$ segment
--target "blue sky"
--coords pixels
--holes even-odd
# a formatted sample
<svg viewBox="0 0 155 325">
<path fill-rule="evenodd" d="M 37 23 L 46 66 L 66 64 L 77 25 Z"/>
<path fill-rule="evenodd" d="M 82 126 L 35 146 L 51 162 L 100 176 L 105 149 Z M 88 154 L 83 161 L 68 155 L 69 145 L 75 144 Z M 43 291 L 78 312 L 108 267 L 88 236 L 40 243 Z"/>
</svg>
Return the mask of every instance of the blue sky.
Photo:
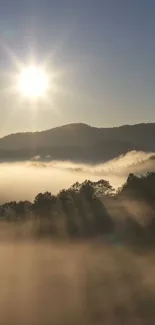
<svg viewBox="0 0 155 325">
<path fill-rule="evenodd" d="M 151 0 L 46 0 L 0 0 L 0 66 L 1 70 L 0 125 L 0 135 L 12 132 L 32 130 L 40 130 L 72 122 L 83 122 L 93 125 L 106 127 L 124 124 L 133 124 L 141 122 L 155 122 L 155 18 L 155 2 Z M 15 71 L 15 67 L 10 55 L 6 51 L 3 45 L 4 43 L 23 63 L 27 62 L 29 56 L 32 51 L 39 63 L 50 57 L 48 64 L 49 72 L 56 70 L 64 71 L 58 82 L 57 86 L 61 90 L 56 94 L 51 94 L 48 104 L 40 101 L 35 109 L 26 102 L 18 103 L 16 96 L 3 95 L 4 72 Z"/>
</svg>

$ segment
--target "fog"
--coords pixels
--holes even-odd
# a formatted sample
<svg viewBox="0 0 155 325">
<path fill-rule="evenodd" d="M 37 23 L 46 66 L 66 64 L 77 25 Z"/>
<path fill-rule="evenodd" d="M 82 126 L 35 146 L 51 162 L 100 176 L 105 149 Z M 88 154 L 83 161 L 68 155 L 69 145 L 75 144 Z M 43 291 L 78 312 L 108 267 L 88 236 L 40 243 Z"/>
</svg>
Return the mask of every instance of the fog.
<svg viewBox="0 0 155 325">
<path fill-rule="evenodd" d="M 40 192 L 49 191 L 55 194 L 61 189 L 70 187 L 73 183 L 77 181 L 81 182 L 87 179 L 95 181 L 102 178 L 110 181 L 110 182 L 116 189 L 124 183 L 129 173 L 133 173 L 140 174 L 155 170 L 155 160 L 148 159 L 155 154 L 153 152 L 149 153 L 133 151 L 102 164 L 96 165 L 80 164 L 74 163 L 70 161 L 66 162 L 59 161 L 45 162 L 41 162 L 38 156 L 31 161 L 20 163 L 19 162 L 13 163 L 0 163 L 0 202 L 5 202 L 11 200 L 33 200 L 36 194 Z"/>
<path fill-rule="evenodd" d="M 22 225 L 5 223 L 1 223 L 0 244 L 0 324 L 7 325 L 76 325 L 81 324 L 85 325 L 116 324 L 155 324 L 154 312 L 155 308 L 155 259 L 153 253 L 145 254 L 137 254 L 127 246 L 118 244 L 113 245 L 100 238 L 92 240 L 74 242 L 50 240 L 32 239 L 31 235 L 27 241 L 27 231 L 33 230 L 33 222 L 29 222 Z M 96 180 L 101 178 L 108 179 L 112 185 L 116 188 L 124 182 L 130 172 L 140 174 L 155 170 L 155 160 L 149 159 L 154 153 L 137 152 L 133 151 L 103 164 L 97 165 L 76 164 L 72 162 L 62 162 L 58 161 L 48 162 L 41 162 L 39 157 L 23 163 L 6 163 L 0 164 L 0 195 L 1 201 L 28 199 L 32 201 L 38 192 L 49 191 L 56 194 L 60 189 L 68 187 L 77 181 L 81 182 L 86 179 Z M 146 215 L 147 206 L 138 203 L 131 203 L 123 202 L 125 210 L 131 210 L 132 214 L 144 222 L 142 212 Z M 109 212 L 115 217 L 110 206 Z M 116 205 L 113 211 L 117 214 Z"/>
<path fill-rule="evenodd" d="M 0 324 L 5 325 L 76 325 L 80 324 L 84 325 L 117 324 L 154 324 L 155 286 L 155 263 L 154 254 L 147 256 L 137 255 L 129 252 L 127 248 L 123 248 L 112 247 L 97 243 L 61 244 L 39 241 L 34 243 L 30 242 L 19 242 L 5 243 L 0 246 Z"/>
</svg>

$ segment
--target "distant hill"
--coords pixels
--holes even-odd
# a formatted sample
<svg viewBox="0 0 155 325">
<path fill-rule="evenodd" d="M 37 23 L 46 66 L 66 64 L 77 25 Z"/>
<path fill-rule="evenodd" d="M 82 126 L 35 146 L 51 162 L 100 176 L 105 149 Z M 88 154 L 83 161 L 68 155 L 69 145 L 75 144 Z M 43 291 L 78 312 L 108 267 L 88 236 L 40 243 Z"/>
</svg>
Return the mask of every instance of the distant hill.
<svg viewBox="0 0 155 325">
<path fill-rule="evenodd" d="M 155 123 L 131 125 L 126 125 L 118 127 L 108 128 L 99 128 L 80 123 L 75 124 L 70 124 L 44 131 L 31 133 L 31 132 L 11 134 L 0 139 L 0 161 L 10 161 L 31 159 L 35 156 L 39 156 L 43 159 L 60 160 L 69 160 L 94 163 L 103 162 L 132 150 L 140 150 L 148 152 L 155 152 L 155 142 L 154 138 L 155 134 Z"/>
</svg>

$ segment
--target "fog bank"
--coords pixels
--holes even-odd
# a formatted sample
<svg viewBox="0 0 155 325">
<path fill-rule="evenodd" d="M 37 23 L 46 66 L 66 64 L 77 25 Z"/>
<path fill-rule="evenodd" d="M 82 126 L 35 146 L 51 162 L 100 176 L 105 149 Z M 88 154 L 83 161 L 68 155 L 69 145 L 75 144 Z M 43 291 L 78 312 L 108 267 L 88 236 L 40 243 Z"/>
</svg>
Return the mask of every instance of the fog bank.
<svg viewBox="0 0 155 325">
<path fill-rule="evenodd" d="M 129 324 L 154 324 L 155 290 L 155 268 L 154 253 L 150 256 L 138 256 L 130 252 L 125 248 L 118 248 L 91 242 L 86 244 L 82 243 L 69 245 L 64 243 L 58 245 L 42 241 L 34 242 L 5 243 L 0 246 L 0 324 L 5 325 L 74 325 Z"/>
<path fill-rule="evenodd" d="M 116 188 L 122 185 L 125 181 L 129 173 L 133 173 L 140 174 L 155 170 L 155 159 L 148 159 L 154 155 L 154 153 L 149 153 L 133 151 L 102 164 L 96 165 L 77 164 L 70 161 L 66 162 L 59 161 L 45 162 L 40 162 L 38 156 L 36 160 L 20 163 L 19 162 L 13 163 L 4 163 L 0 164 L 0 202 L 5 202 L 11 200 L 33 200 L 36 194 L 40 192 L 49 191 L 55 194 L 61 189 L 70 187 L 73 183 L 77 181 L 81 182 L 87 179 L 94 181 L 96 181 L 102 178 L 110 181 L 111 184 Z"/>
</svg>

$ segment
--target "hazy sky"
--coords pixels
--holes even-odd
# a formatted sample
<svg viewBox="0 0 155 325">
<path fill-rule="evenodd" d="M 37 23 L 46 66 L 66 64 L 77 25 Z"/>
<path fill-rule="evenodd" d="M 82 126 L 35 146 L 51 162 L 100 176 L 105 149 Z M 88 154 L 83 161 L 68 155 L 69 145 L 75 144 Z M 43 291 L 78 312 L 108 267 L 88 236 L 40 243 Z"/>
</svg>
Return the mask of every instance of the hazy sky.
<svg viewBox="0 0 155 325">
<path fill-rule="evenodd" d="M 12 132 L 32 130 L 40 130 L 72 122 L 82 122 L 98 126 L 111 126 L 125 124 L 133 124 L 139 122 L 155 122 L 155 0 L 149 0 L 15 0 L 0 0 L 0 87 L 0 136 Z M 55 93 L 51 92 L 48 103 L 41 101 L 36 105 L 28 103 L 26 100 L 19 102 L 18 96 L 3 90 L 11 85 L 12 80 L 10 74 L 16 74 L 16 66 L 11 52 L 22 62 L 27 63 L 32 52 L 39 64 L 46 60 L 49 73 L 59 72 L 56 83 L 58 91 Z"/>
</svg>

